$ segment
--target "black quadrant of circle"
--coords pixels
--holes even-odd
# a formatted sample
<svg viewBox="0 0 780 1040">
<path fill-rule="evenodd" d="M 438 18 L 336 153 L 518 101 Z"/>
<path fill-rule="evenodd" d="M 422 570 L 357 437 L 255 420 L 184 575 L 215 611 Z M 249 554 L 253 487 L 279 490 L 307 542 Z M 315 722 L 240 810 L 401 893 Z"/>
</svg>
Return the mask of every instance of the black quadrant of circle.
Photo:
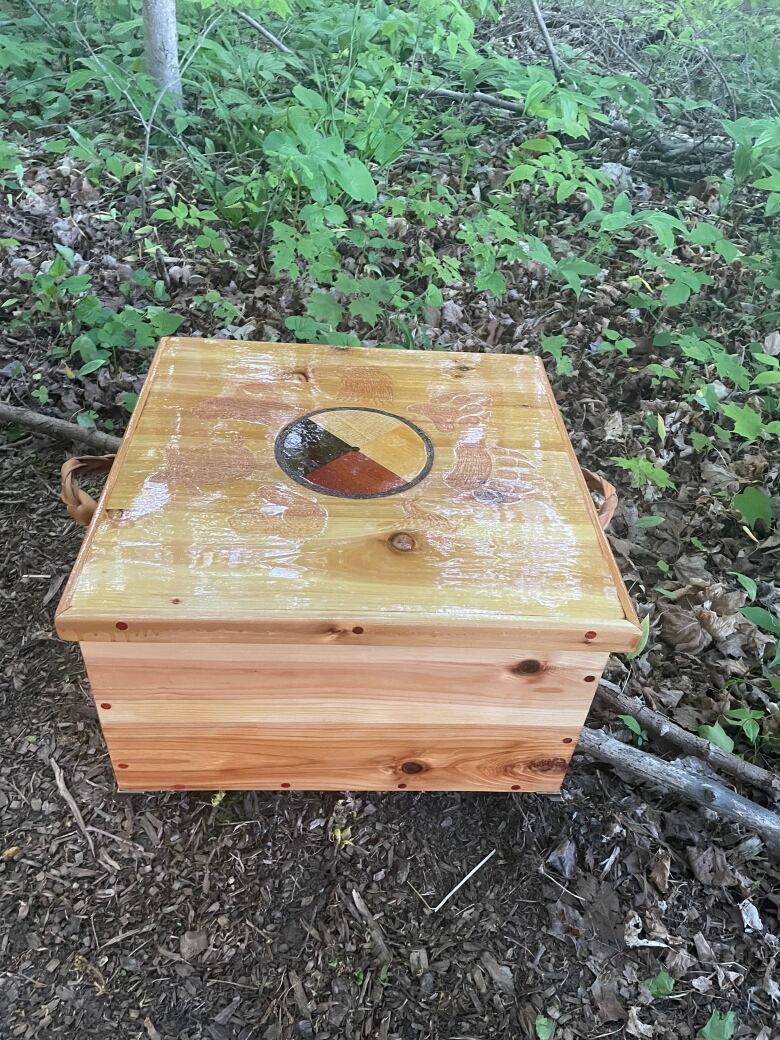
<svg viewBox="0 0 780 1040">
<path fill-rule="evenodd" d="M 284 457 L 290 474 L 305 478 L 308 473 L 354 450 L 354 447 L 313 422 L 310 417 L 305 417 L 292 423 L 284 429 L 288 431 L 284 446 Z"/>
<path fill-rule="evenodd" d="M 432 443 L 426 433 L 412 421 L 384 409 L 356 406 L 336 406 L 315 410 L 295 419 L 282 428 L 275 440 L 274 453 L 276 461 L 285 474 L 297 483 L 315 492 L 326 496 L 361 500 L 387 497 L 404 492 L 417 485 L 429 475 L 434 459 L 434 451 Z M 398 487 L 377 493 L 344 492 L 321 486 L 307 479 L 307 474 L 351 452 L 360 452 L 360 445 L 351 445 L 312 422 L 317 416 L 330 412 L 354 412 L 379 414 L 393 419 L 412 430 L 420 439 L 425 451 L 425 463 L 418 474 Z"/>
</svg>

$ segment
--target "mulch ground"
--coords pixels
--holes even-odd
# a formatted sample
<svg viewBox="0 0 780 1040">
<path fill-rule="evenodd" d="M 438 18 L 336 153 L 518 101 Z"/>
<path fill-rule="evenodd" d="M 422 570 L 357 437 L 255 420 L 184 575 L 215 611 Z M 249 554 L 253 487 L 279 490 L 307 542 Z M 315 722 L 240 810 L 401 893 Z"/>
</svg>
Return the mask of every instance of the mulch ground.
<svg viewBox="0 0 780 1040">
<path fill-rule="evenodd" d="M 661 795 L 645 795 L 577 755 L 560 799 L 526 795 L 262 793 L 117 795 L 77 647 L 61 643 L 53 632 L 53 612 L 82 535 L 65 516 L 54 487 L 63 450 L 27 436 L 0 451 L 3 545 L 2 632 L 5 643 L 0 718 L 0 1037 L 194 1040 L 309 1039 L 472 1040 L 533 1037 L 538 1013 L 556 1023 L 555 1038 L 693 1037 L 714 1011 L 737 1013 L 738 1037 L 777 1039 L 778 876 L 756 842 Z M 653 999 L 643 983 L 666 968 L 677 981 L 672 996 Z M 436 914 L 430 910 L 493 849 L 496 854 Z M 82 832 L 56 781 L 53 760 L 84 819 Z"/>
</svg>

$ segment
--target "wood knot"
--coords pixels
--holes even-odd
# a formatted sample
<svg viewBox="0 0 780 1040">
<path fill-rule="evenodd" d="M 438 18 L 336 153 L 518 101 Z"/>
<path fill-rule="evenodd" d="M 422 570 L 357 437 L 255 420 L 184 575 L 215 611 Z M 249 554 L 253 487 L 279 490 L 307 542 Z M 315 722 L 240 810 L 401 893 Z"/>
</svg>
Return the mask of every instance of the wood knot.
<svg viewBox="0 0 780 1040">
<path fill-rule="evenodd" d="M 426 766 L 422 763 L 414 761 L 409 761 L 403 763 L 400 767 L 401 771 L 406 774 L 418 774 L 426 770 Z"/>
<path fill-rule="evenodd" d="M 567 767 L 567 763 L 565 759 L 560 757 L 553 757 L 549 758 L 542 758 L 534 760 L 529 763 L 529 768 L 534 771 L 543 773 L 564 772 Z"/>
<path fill-rule="evenodd" d="M 512 667 L 510 670 L 513 674 L 524 675 L 536 674 L 543 670 L 543 666 L 541 662 L 535 659 L 525 659 Z"/>
<path fill-rule="evenodd" d="M 406 532 L 396 532 L 387 540 L 390 547 L 399 552 L 412 552 L 416 547 L 416 542 L 413 536 Z"/>
</svg>

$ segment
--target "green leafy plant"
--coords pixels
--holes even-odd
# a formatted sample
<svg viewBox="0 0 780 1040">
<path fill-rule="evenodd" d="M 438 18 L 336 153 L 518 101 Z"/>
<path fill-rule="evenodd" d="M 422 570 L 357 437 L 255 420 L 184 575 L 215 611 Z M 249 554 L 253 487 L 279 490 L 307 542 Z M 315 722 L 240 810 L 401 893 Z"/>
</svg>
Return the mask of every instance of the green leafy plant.
<svg viewBox="0 0 780 1040">
<path fill-rule="evenodd" d="M 673 488 L 675 484 L 663 468 L 644 457 L 627 458 L 623 457 L 612 457 L 611 459 L 618 467 L 627 471 L 631 474 L 633 486 L 640 488 L 651 483 L 661 489 Z"/>
<path fill-rule="evenodd" d="M 772 500 L 760 488 L 749 486 L 733 498 L 732 505 L 737 511 L 748 526 L 758 533 L 768 533 L 772 523 Z"/>
<path fill-rule="evenodd" d="M 774 636 L 779 640 L 775 647 L 775 651 L 768 667 L 777 667 L 780 663 L 780 619 L 762 607 L 741 607 L 740 613 L 764 631 Z"/>
<path fill-rule="evenodd" d="M 544 1015 L 540 1014 L 535 1017 L 534 1025 L 535 1033 L 537 1040 L 551 1040 L 554 1035 L 555 1027 L 554 1023 Z"/>
<path fill-rule="evenodd" d="M 675 984 L 674 978 L 663 968 L 657 975 L 646 980 L 643 984 L 648 990 L 653 997 L 657 999 L 669 996 L 673 993 Z"/>
<path fill-rule="evenodd" d="M 705 1025 L 699 1031 L 698 1036 L 703 1040 L 731 1040 L 735 1033 L 737 1024 L 736 1015 L 732 1010 L 722 1014 L 717 1011 L 713 1011 Z"/>
<path fill-rule="evenodd" d="M 617 716 L 624 724 L 630 732 L 637 745 L 641 747 L 647 743 L 648 739 L 647 732 L 641 726 L 637 719 L 630 715 L 622 714 Z"/>
<path fill-rule="evenodd" d="M 569 376 L 573 374 L 573 369 L 571 361 L 565 354 L 566 337 L 561 335 L 557 336 L 552 336 L 542 335 L 541 339 L 543 352 L 552 356 L 556 363 L 556 370 L 558 375 Z"/>
</svg>

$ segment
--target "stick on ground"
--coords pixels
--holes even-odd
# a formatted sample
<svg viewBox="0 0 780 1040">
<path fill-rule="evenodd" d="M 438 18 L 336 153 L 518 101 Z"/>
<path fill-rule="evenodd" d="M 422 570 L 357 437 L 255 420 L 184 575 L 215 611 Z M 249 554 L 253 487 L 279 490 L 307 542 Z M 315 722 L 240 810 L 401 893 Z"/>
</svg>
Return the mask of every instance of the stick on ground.
<svg viewBox="0 0 780 1040">
<path fill-rule="evenodd" d="M 531 0 L 531 6 L 538 26 L 544 41 L 550 60 L 556 80 L 560 82 L 562 78 L 562 72 L 559 58 L 543 16 L 537 0 Z"/>
<path fill-rule="evenodd" d="M 578 747 L 596 760 L 607 763 L 641 781 L 677 793 L 688 801 L 715 813 L 724 819 L 760 834 L 775 854 L 780 854 L 780 815 L 732 791 L 715 781 L 621 742 L 602 731 L 586 728 L 582 731 Z"/>
<path fill-rule="evenodd" d="M 780 802 L 780 776 L 744 760 L 719 748 L 710 742 L 688 731 L 647 706 L 638 698 L 626 695 L 615 685 L 602 679 L 599 686 L 599 699 L 616 712 L 632 716 L 647 730 L 655 736 L 666 741 L 681 750 L 709 762 L 715 769 L 768 794 L 776 802 Z"/>
<path fill-rule="evenodd" d="M 51 756 L 50 763 L 54 775 L 58 790 L 69 809 L 77 826 L 84 836 L 94 857 L 95 854 L 95 848 L 93 840 L 85 824 L 84 820 L 76 802 L 66 786 L 63 773 L 55 759 Z"/>
<path fill-rule="evenodd" d="M 53 438 L 78 442 L 87 445 L 97 451 L 111 454 L 116 452 L 121 442 L 119 437 L 93 429 L 87 429 L 72 423 L 28 409 L 0 403 L 0 422 L 18 425 Z"/>
</svg>

